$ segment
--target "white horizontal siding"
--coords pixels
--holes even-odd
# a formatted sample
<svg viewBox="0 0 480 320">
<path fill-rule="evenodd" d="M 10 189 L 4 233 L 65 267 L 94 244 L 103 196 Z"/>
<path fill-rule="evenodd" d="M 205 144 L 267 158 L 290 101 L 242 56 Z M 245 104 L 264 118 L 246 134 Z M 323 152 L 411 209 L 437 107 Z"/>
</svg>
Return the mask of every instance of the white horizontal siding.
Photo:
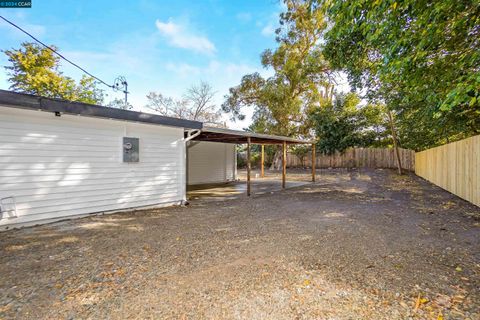
<svg viewBox="0 0 480 320">
<path fill-rule="evenodd" d="M 233 144 L 212 142 L 190 142 L 187 150 L 188 154 L 187 159 L 188 164 L 187 179 L 189 185 L 212 183 L 217 183 L 231 181 L 235 179 L 235 145 Z"/>
<path fill-rule="evenodd" d="M 183 136 L 183 129 L 179 128 L 66 115 L 55 117 L 53 113 L 17 109 L 0 106 L 0 198 L 14 196 L 16 201 L 17 218 L 0 216 L 0 227 L 36 222 L 49 221 L 66 217 L 138 207 L 176 203 L 184 199 L 184 184 L 185 170 Z M 123 136 L 140 138 L 140 163 L 122 163 L 122 140 Z"/>
<path fill-rule="evenodd" d="M 226 166 L 226 180 L 228 181 L 232 181 L 236 179 L 236 145 L 234 144 L 226 144 L 226 162 L 225 160 Z"/>
</svg>

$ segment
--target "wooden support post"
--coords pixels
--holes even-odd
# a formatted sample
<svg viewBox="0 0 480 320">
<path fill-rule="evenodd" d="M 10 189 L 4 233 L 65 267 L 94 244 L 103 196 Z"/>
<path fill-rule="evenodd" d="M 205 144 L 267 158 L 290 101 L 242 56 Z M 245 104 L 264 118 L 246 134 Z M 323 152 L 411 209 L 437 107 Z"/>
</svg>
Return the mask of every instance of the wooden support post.
<svg viewBox="0 0 480 320">
<path fill-rule="evenodd" d="M 251 194 L 251 152 L 251 139 L 249 136 L 247 139 L 247 196 L 250 196 Z"/>
<path fill-rule="evenodd" d="M 284 189 L 286 186 L 286 164 L 287 152 L 286 141 L 283 141 L 283 145 L 282 162 L 282 188 Z"/>
<path fill-rule="evenodd" d="M 262 143 L 261 148 L 261 178 L 264 178 L 264 146 Z"/>
<path fill-rule="evenodd" d="M 316 145 L 314 144 L 312 144 L 312 182 L 315 182 L 316 176 L 315 178 L 316 172 Z"/>
</svg>

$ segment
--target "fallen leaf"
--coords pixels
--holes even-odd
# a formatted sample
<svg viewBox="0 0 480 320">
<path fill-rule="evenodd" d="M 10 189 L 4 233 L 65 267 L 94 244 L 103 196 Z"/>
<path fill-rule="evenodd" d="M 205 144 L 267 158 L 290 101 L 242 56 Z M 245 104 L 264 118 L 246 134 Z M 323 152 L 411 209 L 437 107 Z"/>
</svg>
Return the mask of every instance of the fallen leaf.
<svg viewBox="0 0 480 320">
<path fill-rule="evenodd" d="M 421 296 L 422 295 L 418 294 L 418 297 L 417 297 L 414 309 L 415 313 L 419 308 L 420 306 L 420 302 Z"/>
</svg>

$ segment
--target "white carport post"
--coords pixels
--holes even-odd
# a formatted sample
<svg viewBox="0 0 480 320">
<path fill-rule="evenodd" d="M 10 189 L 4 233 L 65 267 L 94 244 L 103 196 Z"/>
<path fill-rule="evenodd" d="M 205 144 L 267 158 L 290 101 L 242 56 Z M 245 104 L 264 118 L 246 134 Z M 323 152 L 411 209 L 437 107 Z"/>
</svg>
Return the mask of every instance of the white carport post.
<svg viewBox="0 0 480 320">
<path fill-rule="evenodd" d="M 196 129 L 198 130 L 188 130 L 187 133 L 187 137 L 183 139 L 183 156 L 184 164 L 183 185 L 183 204 L 187 204 L 187 192 L 188 176 L 187 178 L 188 172 L 188 142 L 201 134 L 202 130 Z"/>
</svg>

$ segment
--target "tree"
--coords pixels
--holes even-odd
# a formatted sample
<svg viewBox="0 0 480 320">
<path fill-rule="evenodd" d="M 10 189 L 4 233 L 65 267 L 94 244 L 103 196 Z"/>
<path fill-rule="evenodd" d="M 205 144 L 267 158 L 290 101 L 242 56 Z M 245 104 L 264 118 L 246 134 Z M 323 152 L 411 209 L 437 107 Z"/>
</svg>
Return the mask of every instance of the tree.
<svg viewBox="0 0 480 320">
<path fill-rule="evenodd" d="M 311 147 L 310 146 L 300 145 L 295 145 L 292 149 L 292 153 L 297 156 L 300 161 L 302 165 L 302 167 L 305 167 L 305 160 L 311 149 Z"/>
<path fill-rule="evenodd" d="M 480 133 L 480 27 L 480 2 L 472 0 L 455 1 L 451 0 L 439 1 L 413 0 L 397 1 L 393 0 L 379 1 L 360 0 L 344 1 L 325 0 L 321 1 L 330 19 L 332 27 L 326 34 L 325 54 L 334 68 L 346 70 L 352 87 L 367 91 L 366 98 L 372 101 L 385 103 L 390 110 L 396 111 L 400 140 L 403 146 L 418 150 Z"/>
<path fill-rule="evenodd" d="M 38 95 L 47 97 L 56 98 L 93 104 L 103 104 L 104 96 L 103 90 L 99 89 L 94 79 L 90 77 L 83 76 L 77 84 L 73 79 L 63 75 L 59 70 L 59 58 L 50 50 L 34 43 L 23 42 L 20 49 L 6 50 L 2 51 L 6 54 L 11 65 L 5 67 L 9 76 L 8 80 L 11 84 L 10 89 L 14 91 Z M 55 49 L 57 47 L 51 46 Z"/>
<path fill-rule="evenodd" d="M 215 94 L 212 87 L 208 83 L 201 81 L 201 82 L 188 88 L 182 99 L 176 99 L 169 97 L 157 92 L 150 92 L 147 96 L 148 102 L 147 107 L 163 115 L 168 116 L 205 122 L 218 125 L 218 123 L 221 118 L 221 113 L 212 102 Z"/>
<path fill-rule="evenodd" d="M 317 145 L 318 150 L 325 154 L 332 154 L 336 152 L 343 152 L 348 148 L 353 147 L 384 146 L 388 144 L 387 135 L 387 124 L 382 106 L 369 104 L 363 107 L 359 105 L 361 99 L 354 93 L 336 93 L 332 102 L 328 104 L 318 107 L 311 115 L 311 121 L 318 140 Z"/>
<path fill-rule="evenodd" d="M 104 99 L 105 95 L 103 90 L 98 88 L 96 80 L 92 77 L 82 76 L 78 84 L 74 85 L 72 101 L 77 101 L 90 104 L 102 105 L 104 103 Z"/>
<path fill-rule="evenodd" d="M 274 70 L 274 75 L 265 79 L 258 73 L 245 75 L 238 86 L 231 88 L 222 105 L 222 109 L 231 115 L 233 119 L 243 119 L 245 107 L 254 107 L 253 125 L 249 129 L 262 133 L 279 134 L 289 136 L 304 136 L 309 134 L 308 113 L 322 99 L 329 99 L 330 88 L 329 67 L 323 58 L 320 43 L 326 24 L 323 14 L 319 8 L 310 2 L 293 0 L 286 0 L 287 11 L 280 15 L 280 28 L 276 30 L 278 46 L 275 50 L 265 50 L 261 58 L 263 67 Z"/>
<path fill-rule="evenodd" d="M 396 133 L 395 124 L 393 116 L 393 114 L 389 109 L 387 112 L 391 133 L 395 151 L 397 162 L 398 168 L 398 172 L 401 176 L 402 174 L 402 166 L 399 151 L 398 141 Z"/>
<path fill-rule="evenodd" d="M 278 46 L 275 50 L 267 49 L 262 53 L 261 60 L 263 67 L 274 70 L 274 75 L 268 78 L 262 77 L 258 72 L 243 76 L 240 84 L 230 89 L 221 108 L 231 115 L 232 120 L 244 118 L 244 108 L 249 107 L 254 107 L 253 122 L 249 130 L 260 133 L 274 134 L 297 137 L 305 137 L 310 136 L 309 114 L 313 108 L 324 101 L 330 100 L 333 89 L 330 69 L 322 55 L 321 42 L 326 25 L 323 13 L 312 1 L 290 0 L 284 0 L 287 11 L 280 14 L 280 27 L 276 31 L 276 39 Z M 270 167 L 279 166 L 281 153 L 278 147 Z"/>
<path fill-rule="evenodd" d="M 188 102 L 184 99 L 179 100 L 171 97 L 167 97 L 162 94 L 158 92 L 151 92 L 147 95 L 148 103 L 146 107 L 151 109 L 156 112 L 162 115 L 180 118 L 185 118 L 191 114 L 188 111 Z"/>
<path fill-rule="evenodd" d="M 107 107 L 120 109 L 125 110 L 129 110 L 133 109 L 133 106 L 129 103 L 124 101 L 126 100 L 123 99 L 115 98 L 115 99 L 108 103 L 107 106 Z"/>
<path fill-rule="evenodd" d="M 197 85 L 193 85 L 187 89 L 187 93 L 183 97 L 190 103 L 192 114 L 192 119 L 212 124 L 216 124 L 220 119 L 220 112 L 213 103 L 213 99 L 215 95 L 215 92 L 211 86 L 206 82 L 202 81 Z"/>
</svg>

